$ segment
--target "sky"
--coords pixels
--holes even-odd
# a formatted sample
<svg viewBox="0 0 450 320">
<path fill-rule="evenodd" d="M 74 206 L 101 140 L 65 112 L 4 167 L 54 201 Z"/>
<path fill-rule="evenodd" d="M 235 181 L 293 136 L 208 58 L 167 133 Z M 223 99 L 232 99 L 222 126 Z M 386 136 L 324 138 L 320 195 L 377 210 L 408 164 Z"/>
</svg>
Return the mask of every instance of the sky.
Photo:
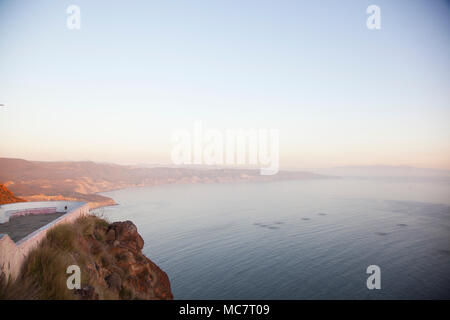
<svg viewBox="0 0 450 320">
<path fill-rule="evenodd" d="M 5 104 L 0 109 L 0 156 L 39 160 L 87 160 L 124 164 L 153 163 L 171 163 L 171 134 L 178 129 L 192 130 L 195 121 L 201 121 L 205 128 L 224 130 L 231 128 L 270 128 L 280 130 L 280 168 L 311 168 L 350 165 L 400 165 L 444 169 L 450 169 L 450 2 L 437 0 L 382 1 L 378 0 L 269 1 L 263 0 L 228 1 L 192 0 L 155 1 L 49 0 L 0 0 L 0 104 Z M 379 5 L 381 12 L 381 30 L 369 30 L 366 25 L 368 5 Z M 67 29 L 67 7 L 73 4 L 80 7 L 81 30 Z"/>
</svg>

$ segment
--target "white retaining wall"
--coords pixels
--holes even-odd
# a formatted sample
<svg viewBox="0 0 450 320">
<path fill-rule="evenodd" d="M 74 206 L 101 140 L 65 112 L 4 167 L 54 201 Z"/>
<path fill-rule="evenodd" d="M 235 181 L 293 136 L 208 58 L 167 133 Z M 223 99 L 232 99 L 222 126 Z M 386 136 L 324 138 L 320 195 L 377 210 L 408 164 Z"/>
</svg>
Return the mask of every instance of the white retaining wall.
<svg viewBox="0 0 450 320">
<path fill-rule="evenodd" d="M 11 216 L 16 212 L 21 210 L 32 209 L 44 208 L 51 207 L 56 207 L 56 212 L 62 213 L 70 211 L 80 206 L 80 204 L 84 204 L 84 202 L 60 201 L 43 201 L 39 202 L 22 202 L 0 205 L 0 223 L 7 222 Z"/>
</svg>

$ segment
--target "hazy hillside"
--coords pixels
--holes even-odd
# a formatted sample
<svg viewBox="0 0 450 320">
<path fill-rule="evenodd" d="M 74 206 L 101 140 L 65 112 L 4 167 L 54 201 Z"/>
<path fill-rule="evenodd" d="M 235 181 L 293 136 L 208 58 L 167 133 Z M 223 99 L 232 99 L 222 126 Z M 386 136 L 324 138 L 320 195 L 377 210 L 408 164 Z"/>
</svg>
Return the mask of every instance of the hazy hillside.
<svg viewBox="0 0 450 320">
<path fill-rule="evenodd" d="M 95 207 L 114 204 L 114 200 L 94 193 L 129 187 L 142 186 L 149 186 L 172 183 L 213 183 L 243 181 L 272 181 L 278 180 L 331 178 L 327 176 L 306 172 L 281 172 L 272 176 L 263 176 L 259 174 L 259 170 L 243 169 L 209 169 L 167 168 L 161 167 L 149 168 L 89 162 L 50 162 L 28 161 L 20 159 L 0 158 L 0 181 L 16 194 L 28 200 L 62 200 L 62 199 L 87 201 L 91 203 L 91 207 Z"/>
<path fill-rule="evenodd" d="M 375 166 L 348 166 L 336 167 L 314 170 L 322 174 L 337 175 L 342 177 L 363 178 L 395 178 L 418 179 L 450 179 L 450 171 L 425 168 L 419 168 L 408 166 L 396 166 L 379 165 Z"/>
</svg>

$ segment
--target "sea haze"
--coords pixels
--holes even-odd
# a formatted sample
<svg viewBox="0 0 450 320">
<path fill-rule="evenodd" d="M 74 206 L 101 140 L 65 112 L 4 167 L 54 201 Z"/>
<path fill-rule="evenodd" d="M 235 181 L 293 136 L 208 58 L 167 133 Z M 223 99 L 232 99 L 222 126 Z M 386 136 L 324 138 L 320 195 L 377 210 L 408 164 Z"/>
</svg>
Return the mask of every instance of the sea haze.
<svg viewBox="0 0 450 320">
<path fill-rule="evenodd" d="M 450 298 L 450 183 L 446 181 L 432 181 L 349 179 L 309 180 L 257 183 L 173 185 L 118 190 L 101 194 L 114 198 L 119 205 L 97 210 L 112 221 L 132 220 L 145 240 L 144 253 L 169 274 L 175 299 L 431 299 Z M 366 268 L 370 265 L 378 265 L 381 269 L 381 290 L 368 290 Z"/>
</svg>

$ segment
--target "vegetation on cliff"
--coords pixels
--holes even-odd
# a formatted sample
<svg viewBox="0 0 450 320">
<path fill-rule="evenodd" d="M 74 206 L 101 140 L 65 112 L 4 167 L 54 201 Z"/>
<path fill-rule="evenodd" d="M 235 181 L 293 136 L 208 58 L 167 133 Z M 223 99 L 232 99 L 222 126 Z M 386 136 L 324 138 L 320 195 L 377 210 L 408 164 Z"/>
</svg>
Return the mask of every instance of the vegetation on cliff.
<svg viewBox="0 0 450 320">
<path fill-rule="evenodd" d="M 78 219 L 72 224 L 64 224 L 51 229 L 38 247 L 29 254 L 22 268 L 21 274 L 15 282 L 7 284 L 4 279 L 0 279 L 0 299 L 169 299 L 173 298 L 168 277 L 162 270 L 142 253 L 144 242 L 138 233 L 135 225 L 130 221 L 110 223 L 96 216 L 89 215 Z M 80 267 L 81 273 L 81 289 L 68 290 L 66 282 L 69 276 L 66 271 L 69 265 L 76 265 Z"/>
</svg>

